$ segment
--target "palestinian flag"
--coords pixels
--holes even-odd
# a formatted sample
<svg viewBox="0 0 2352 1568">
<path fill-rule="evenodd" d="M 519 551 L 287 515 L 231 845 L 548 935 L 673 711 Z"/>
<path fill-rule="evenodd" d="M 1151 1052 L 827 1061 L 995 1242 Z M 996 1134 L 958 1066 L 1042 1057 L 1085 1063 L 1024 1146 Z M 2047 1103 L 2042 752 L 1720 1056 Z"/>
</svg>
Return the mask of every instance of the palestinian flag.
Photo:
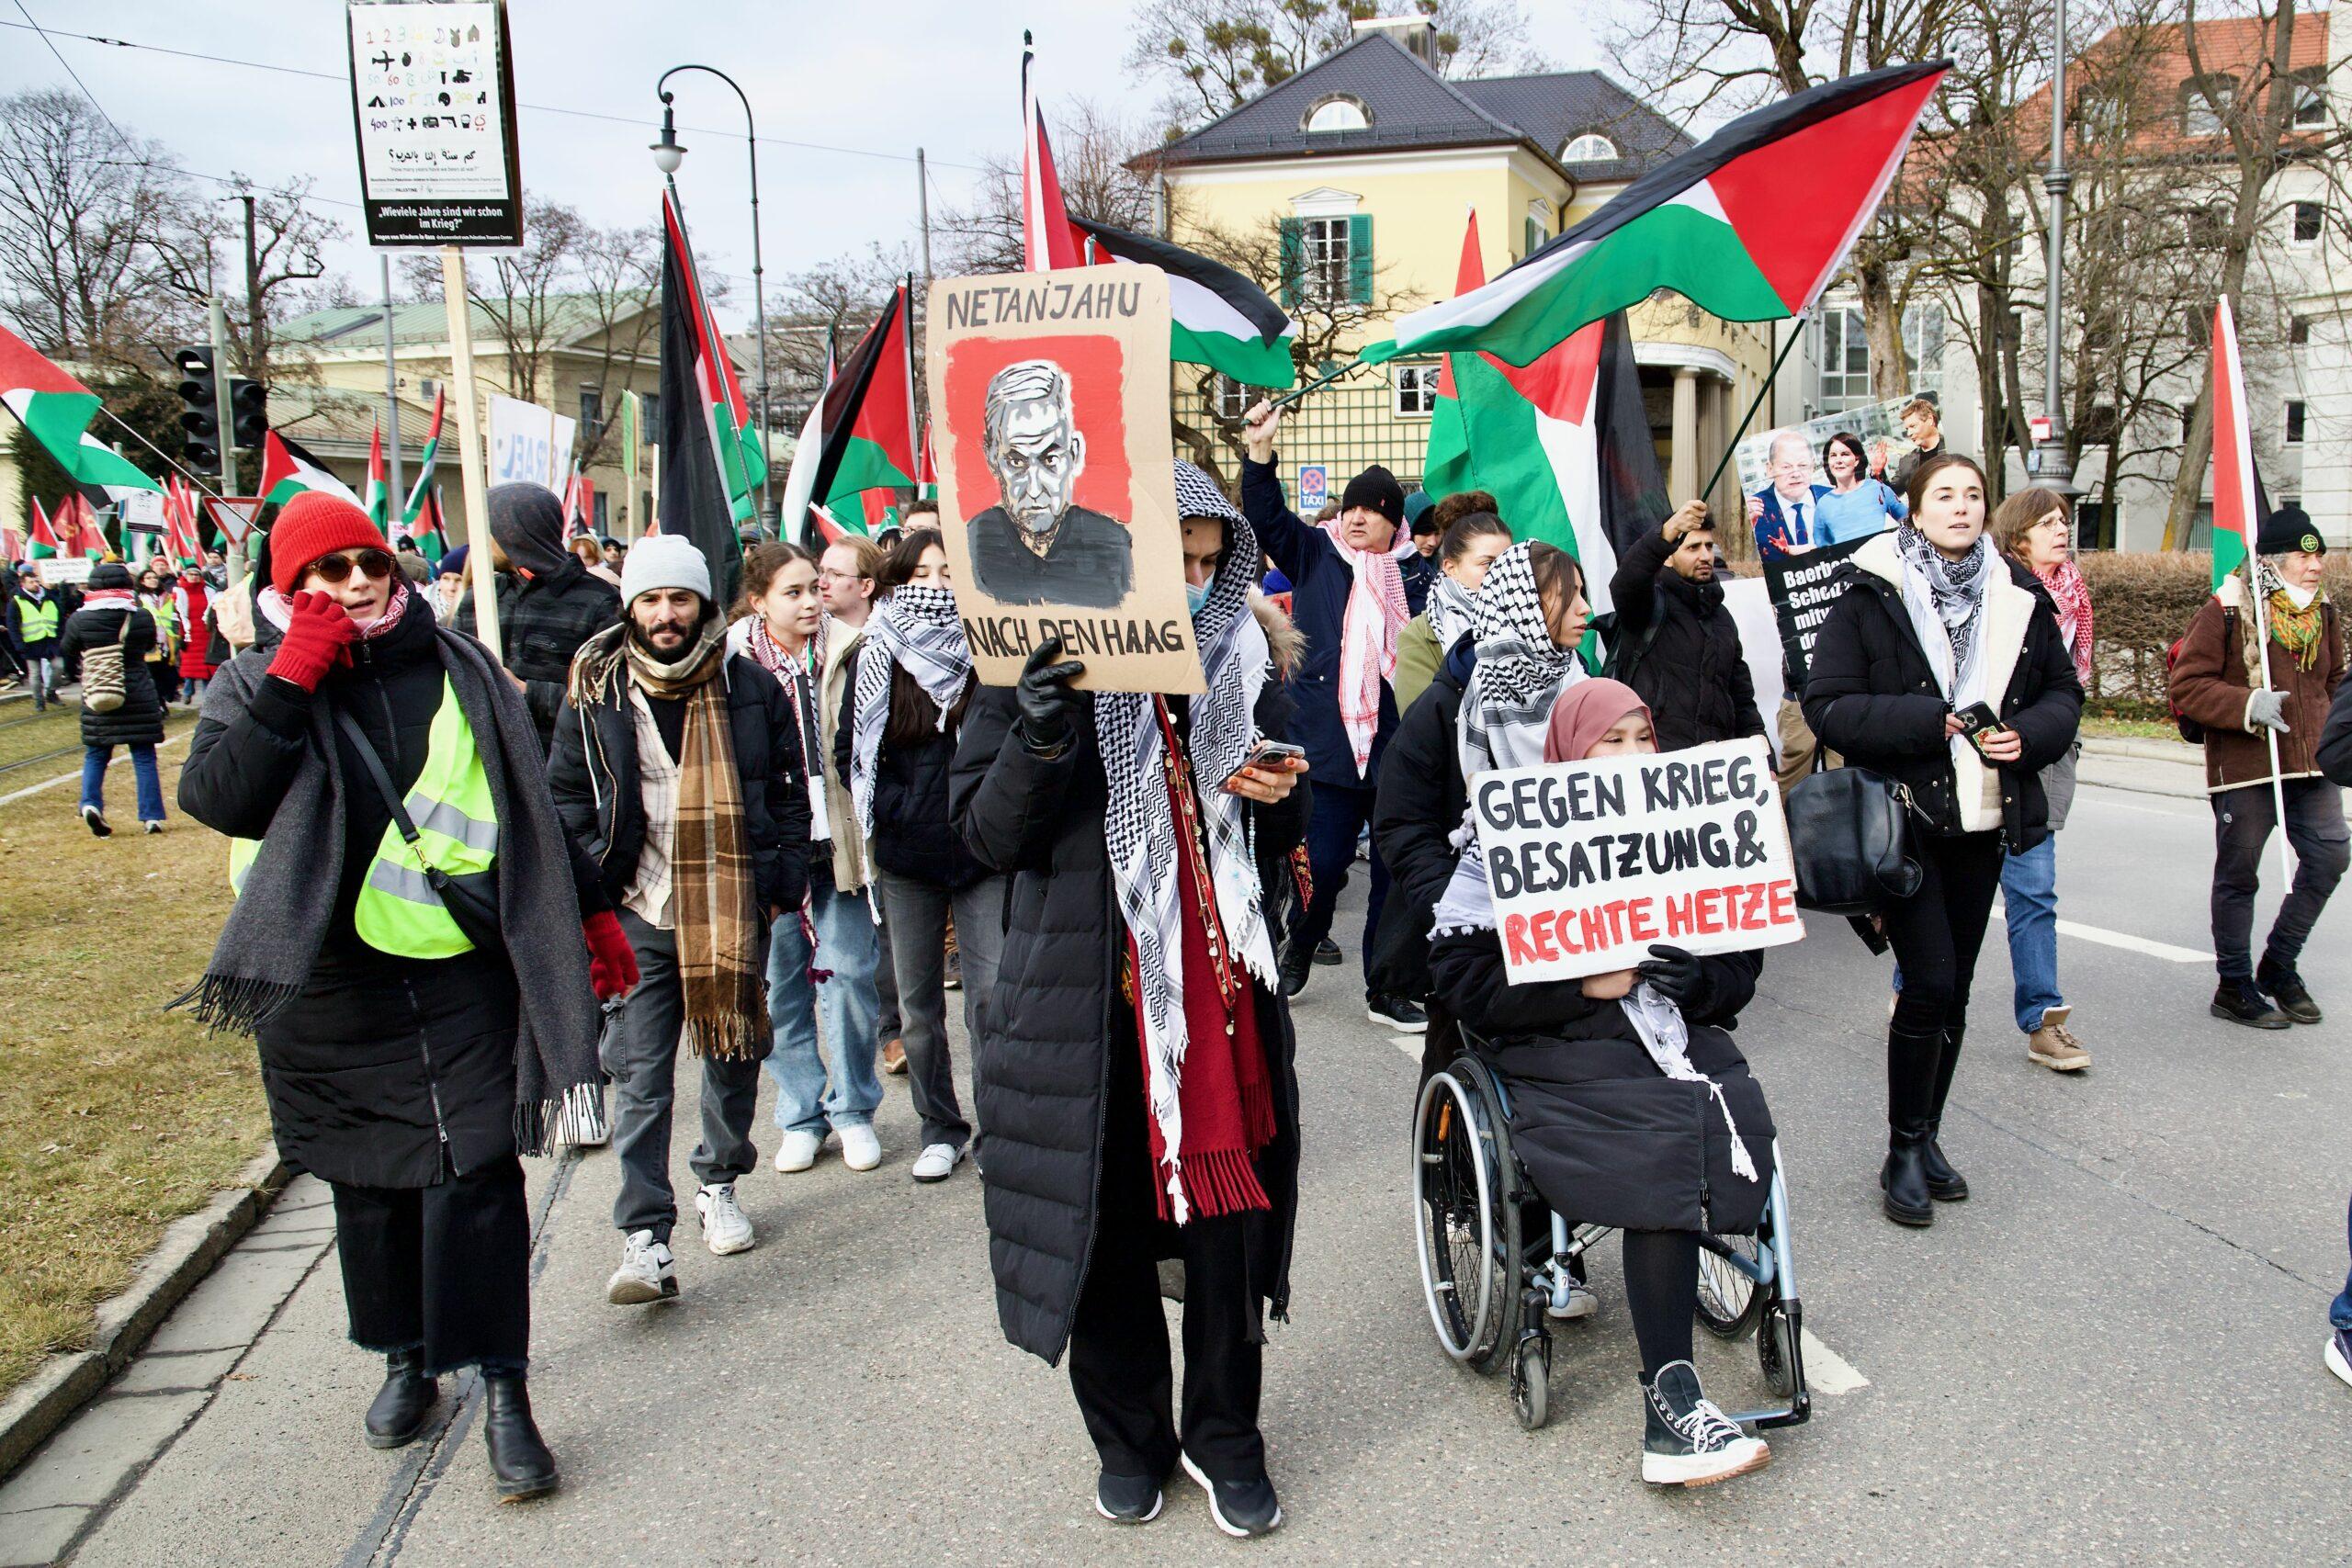
<svg viewBox="0 0 2352 1568">
<path fill-rule="evenodd" d="M 2244 370 L 2230 299 L 2224 294 L 2216 305 L 2211 335 L 2212 363 L 2211 380 L 2212 480 L 2211 560 L 2212 585 L 2217 591 L 2230 573 L 2245 569 L 2270 509 L 2253 456 Z M 2264 596 L 2253 594 L 2259 615 Z"/>
<path fill-rule="evenodd" d="M 1480 488 L 1476 482 L 1470 462 L 1468 436 L 1459 396 L 1458 376 L 1453 366 L 1455 355 L 1448 355 L 1441 360 L 1421 488 L 1433 498 Z M 1468 209 L 1464 241 L 1457 265 L 1456 299 L 1483 287 L 1485 274 L 1475 205 Z"/>
<path fill-rule="evenodd" d="M 435 399 L 419 465 L 418 476 L 404 503 L 402 519 L 410 537 L 421 540 L 424 536 L 417 526 L 420 515 L 435 489 L 435 477 L 446 404 L 446 387 L 436 389 Z"/>
<path fill-rule="evenodd" d="M 101 399 L 5 327 L 0 327 L 0 400 L 27 431 L 78 484 L 159 492 L 163 486 L 86 431 L 101 406 Z"/>
<path fill-rule="evenodd" d="M 721 603 L 731 603 L 741 571 L 740 527 L 756 520 L 756 492 L 767 461 L 725 344 L 702 289 L 673 187 L 666 188 L 662 207 L 666 240 L 662 273 L 660 428 L 654 433 L 660 470 L 659 511 L 673 533 L 683 533 L 704 551 Z"/>
<path fill-rule="evenodd" d="M 50 515 L 43 509 L 38 498 L 30 499 L 31 526 L 27 551 L 28 558 L 38 559 L 57 558 L 61 553 L 60 541 Z"/>
<path fill-rule="evenodd" d="M 787 478 L 779 526 L 799 529 L 805 542 L 823 537 L 822 527 L 809 525 L 808 507 L 821 502 L 837 519 L 854 528 L 864 513 L 854 498 L 869 490 L 906 490 L 917 484 L 916 423 L 907 288 L 903 283 L 826 387 L 805 426 Z"/>
<path fill-rule="evenodd" d="M 390 500 L 380 423 L 371 428 L 371 439 L 366 482 L 362 504 L 379 532 L 390 537 L 388 524 Z"/>
<path fill-rule="evenodd" d="M 318 460 L 295 442 L 271 428 L 266 435 L 259 491 L 263 504 L 281 506 L 295 495 L 307 491 L 317 491 L 344 499 L 366 511 L 366 503 Z"/>
<path fill-rule="evenodd" d="M 1024 271 L 1038 272 L 1082 265 L 1082 242 L 1070 226 L 1051 153 L 1049 141 L 1031 79 L 1033 54 L 1024 33 L 1022 70 L 1023 131 L 1022 174 Z"/>
<path fill-rule="evenodd" d="M 0 558 L 12 566 L 21 563 L 26 558 L 25 536 L 13 528 L 0 525 Z"/>
<path fill-rule="evenodd" d="M 931 424 L 926 423 L 923 429 L 919 458 L 917 498 L 936 501 L 938 494 L 938 479 Z"/>
<path fill-rule="evenodd" d="M 1121 263 L 1159 266 L 1169 278 L 1172 316 L 1171 359 L 1209 366 L 1247 388 L 1281 389 L 1295 385 L 1296 370 L 1292 353 L 1297 328 L 1277 302 L 1238 271 L 1170 243 L 1077 218 L 1067 219 L 1072 231 L 1091 242 L 1097 265 Z"/>
<path fill-rule="evenodd" d="M 1893 178 L 1928 99 L 1951 64 L 1940 61 L 1890 68 L 1824 85 L 1744 116 L 1695 149 L 1647 173 L 1606 205 L 1481 288 L 1398 319 L 1395 339 L 1368 345 L 1362 357 L 1375 364 L 1403 355 L 1477 349 L 1525 367 L 1579 330 L 1665 288 L 1725 320 L 1752 321 L 1790 318 L 1811 305 L 1837 271 Z"/>
</svg>

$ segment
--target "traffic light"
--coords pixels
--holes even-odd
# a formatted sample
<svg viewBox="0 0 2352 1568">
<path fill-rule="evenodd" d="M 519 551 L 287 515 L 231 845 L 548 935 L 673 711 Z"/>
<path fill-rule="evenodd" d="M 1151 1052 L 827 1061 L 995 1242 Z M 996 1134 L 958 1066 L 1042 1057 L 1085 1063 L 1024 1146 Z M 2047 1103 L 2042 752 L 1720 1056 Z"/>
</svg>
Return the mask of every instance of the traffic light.
<svg viewBox="0 0 2352 1568">
<path fill-rule="evenodd" d="M 268 428 L 266 407 L 267 389 L 265 383 L 242 378 L 232 378 L 230 384 L 230 412 L 232 445 L 236 450 L 254 450 L 263 447 Z"/>
<path fill-rule="evenodd" d="M 177 390 L 184 406 L 179 421 L 184 433 L 185 456 L 191 468 L 219 476 L 221 463 L 220 433 L 218 423 L 217 379 L 210 348 L 192 345 L 177 350 L 173 360 L 181 374 Z"/>
</svg>

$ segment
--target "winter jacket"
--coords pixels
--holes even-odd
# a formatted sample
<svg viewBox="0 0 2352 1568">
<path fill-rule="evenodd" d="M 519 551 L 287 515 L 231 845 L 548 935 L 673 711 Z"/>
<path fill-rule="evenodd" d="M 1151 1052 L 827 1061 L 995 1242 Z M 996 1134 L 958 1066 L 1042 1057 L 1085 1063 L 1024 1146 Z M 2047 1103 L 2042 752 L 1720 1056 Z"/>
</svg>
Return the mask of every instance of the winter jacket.
<svg viewBox="0 0 2352 1568">
<path fill-rule="evenodd" d="M 1306 638 L 1306 654 L 1291 683 L 1298 706 L 1296 740 L 1304 747 L 1311 775 L 1322 785 L 1369 788 L 1376 785 L 1383 750 L 1398 725 L 1398 709 L 1389 682 L 1383 681 L 1377 727 L 1364 771 L 1360 775 L 1340 712 L 1337 689 L 1347 606 L 1354 586 L 1354 571 L 1322 528 L 1304 523 L 1288 506 L 1274 466 L 1242 460 L 1241 506 L 1263 548 L 1291 585 L 1290 618 Z"/>
<path fill-rule="evenodd" d="M 819 836 L 816 806 L 820 792 L 830 788 L 825 776 L 821 694 L 810 693 L 796 705 L 789 691 L 786 691 L 786 705 L 797 721 L 807 793 L 804 797 L 810 803 L 810 827 L 804 861 L 812 875 L 821 869 L 829 877 L 832 868 L 833 839 L 839 818 L 830 813 L 831 800 L 827 794 L 823 837 Z M 730 624 L 726 639 L 730 654 L 759 663 L 749 649 L 752 617 L 745 616 Z M 776 679 L 779 691 L 785 691 L 783 681 Z"/>
<path fill-rule="evenodd" d="M 1622 555 L 1611 588 L 1617 618 L 1614 644 L 1619 655 L 1619 677 L 1634 687 L 1651 709 L 1658 750 L 1670 751 L 1713 741 L 1764 734 L 1736 623 L 1725 606 L 1722 583 L 1688 581 L 1666 563 L 1677 546 L 1655 529 L 1645 531 Z"/>
<path fill-rule="evenodd" d="M 2267 731 L 2247 725 L 2247 700 L 2256 685 L 2254 617 L 2244 574 L 2233 573 L 2200 607 L 2183 641 L 2170 674 L 2170 698 L 2178 713 L 2205 726 L 2204 751 L 2209 793 L 2268 782 L 2273 775 Z M 2323 771 L 2321 750 L 2332 703 L 2345 674 L 2345 650 L 2340 618 L 2334 604 L 2324 605 L 2319 658 L 2306 670 L 2274 637 L 2267 649 L 2270 685 L 2285 694 L 2287 731 L 2277 735 L 2279 774 L 2286 779 L 2310 777 Z"/>
<path fill-rule="evenodd" d="M 1400 716 L 1407 714 L 1429 687 L 1446 658 L 1447 650 L 1440 649 L 1431 625 L 1425 611 L 1409 619 L 1398 636 L 1396 670 L 1392 682 L 1394 699 Z"/>
<path fill-rule="evenodd" d="M 836 621 L 831 623 L 819 684 L 822 741 L 818 754 L 826 760 L 824 785 L 831 831 L 833 886 L 842 893 L 856 892 L 867 884 L 869 852 L 859 829 L 846 770 L 837 762 L 845 699 L 854 682 L 857 654 L 863 646 L 863 631 Z"/>
<path fill-rule="evenodd" d="M 978 1122 L 987 1130 L 984 1204 L 1001 1325 L 1010 1343 L 1057 1362 L 1067 1346 L 1093 1240 L 1114 1053 L 1133 1059 L 1139 1050 L 1136 1021 L 1118 980 L 1127 945 L 1105 847 L 1107 785 L 1092 725 L 1080 724 L 1076 741 L 1057 759 L 1039 758 L 1018 734 L 1014 692 L 989 687 L 974 696 L 956 754 L 952 791 L 956 829 L 990 872 L 1010 874 L 997 988 L 978 1000 L 981 1045 L 973 1054 Z M 1295 1045 L 1286 1002 L 1261 983 L 1251 987 L 1275 1092 L 1276 1136 L 1256 1162 L 1272 1210 L 1244 1213 L 1250 1291 L 1279 1317 L 1286 1311 L 1288 1256 L 1295 1216 L 1298 1145 Z M 1250 807 L 1261 863 L 1283 857 L 1303 840 L 1311 787 L 1305 781 L 1278 807 Z M 1279 708 L 1261 698 L 1256 722 L 1279 722 Z"/>
<path fill-rule="evenodd" d="M 158 631 L 153 615 L 144 609 L 112 604 L 80 609 L 65 623 L 57 645 L 60 656 L 71 662 L 95 647 L 111 645 L 123 634 L 126 615 L 130 620 L 124 644 L 124 702 L 113 712 L 98 713 L 83 705 L 80 710 L 80 736 L 85 746 L 157 745 L 164 737 L 164 712 L 149 657 L 158 649 Z"/>
<path fill-rule="evenodd" d="M 28 617 L 43 604 L 56 606 L 60 629 L 73 612 L 73 607 L 61 593 L 51 590 L 38 603 L 21 591 L 9 597 L 7 630 L 19 653 L 28 657 L 48 657 L 55 654 L 59 637 L 28 626 Z"/>
<path fill-rule="evenodd" d="M 1759 1179 L 1750 1181 L 1733 1167 L 1731 1131 L 1708 1083 L 1667 1077 L 1652 1060 L 1621 1003 L 1584 997 L 1579 980 L 1510 985 L 1498 936 L 1485 931 L 1441 937 L 1430 951 L 1439 1002 L 1479 1043 L 1511 1091 L 1510 1127 L 1514 1150 L 1544 1198 L 1572 1224 L 1733 1234 L 1753 1232 L 1769 1194 L 1775 1133 L 1765 1098 L 1727 1032 L 1753 993 L 1761 956 L 1736 953 L 1701 960 L 1703 992 L 1683 1009 L 1690 1065 L 1715 1081 Z"/>
<path fill-rule="evenodd" d="M 873 832 L 865 848 L 871 867 L 953 892 L 973 886 L 989 874 L 954 828 L 949 808 L 949 774 L 958 743 L 954 727 L 943 733 L 935 728 L 938 708 L 926 694 L 915 696 L 926 716 L 922 740 L 910 745 L 896 745 L 885 738 L 877 747 L 873 791 Z M 834 773 L 844 782 L 850 778 L 855 724 L 855 672 L 854 665 L 842 679 L 834 730 Z"/>
<path fill-rule="evenodd" d="M 760 909 L 798 910 L 807 894 L 806 853 L 809 829 L 805 765 L 788 702 L 775 679 L 749 658 L 728 655 L 722 672 L 732 748 Z M 563 824 L 599 868 L 604 891 L 617 904 L 635 875 L 646 829 L 634 713 L 622 674 L 614 682 L 614 694 L 578 709 L 567 699 L 560 710 L 548 770 L 550 786 Z"/>
<path fill-rule="evenodd" d="M 499 573 L 496 594 L 503 663 L 525 683 L 526 699 L 543 741 L 552 741 L 571 661 L 582 643 L 620 619 L 622 607 L 617 589 L 589 572 L 575 557 L 566 555 L 560 568 L 527 580 L 514 571 Z M 470 592 L 458 604 L 453 628 L 468 635 L 476 635 L 475 611 Z"/>
<path fill-rule="evenodd" d="M 1825 747 L 1908 788 L 1915 823 L 1939 835 L 2003 829 L 2012 854 L 2032 850 L 2048 835 L 2048 809 L 2040 772 L 2067 753 L 2077 731 L 2083 693 L 2047 592 L 2029 570 L 2002 558 L 1982 607 L 1986 694 L 2002 723 L 2023 739 L 2021 760 L 1990 769 L 1964 746 L 1954 748 L 1944 732 L 1949 705 L 1913 627 L 1902 596 L 1900 558 L 1891 534 L 1862 546 L 1845 568 L 1846 585 L 1820 628 L 1803 698 L 1804 716 Z M 1997 807 L 1988 799 L 1988 770 L 1997 792 Z"/>
<path fill-rule="evenodd" d="M 2322 733 L 2317 757 L 2318 763 L 2324 775 L 2342 786 L 2352 788 L 2352 686 L 2339 684 Z"/>
<path fill-rule="evenodd" d="M 344 829 L 342 875 L 322 949 L 301 994 L 257 1032 L 263 1081 L 279 1150 L 290 1161 L 331 1181 L 368 1187 L 423 1188 L 513 1154 L 517 1010 L 515 976 L 503 952 L 428 960 L 386 955 L 361 942 L 353 924 L 355 904 L 391 818 L 353 743 L 338 734 L 331 769 Z M 421 775 L 445 685 L 432 617 L 416 599 L 401 626 L 377 638 L 351 643 L 351 661 L 332 671 L 313 695 L 279 678 L 263 678 L 253 700 L 226 722 L 209 715 L 198 720 L 179 788 L 179 804 L 191 817 L 229 836 L 263 837 L 312 741 L 312 705 L 328 701 L 354 719 L 403 795 Z M 609 907 L 577 844 L 568 844 L 582 914 Z M 260 647 L 266 654 L 278 641 L 277 628 L 262 619 Z"/>
<path fill-rule="evenodd" d="M 1466 788 L 1460 765 L 1457 723 L 1464 689 L 1476 661 L 1474 642 L 1464 636 L 1421 696 L 1407 709 L 1390 746 L 1393 763 L 1383 770 L 1371 822 L 1374 847 L 1388 871 L 1391 885 L 1374 940 L 1368 989 L 1419 1000 L 1431 994 L 1429 949 L 1433 911 L 1453 874 L 1458 855 L 1450 840 L 1465 818 Z"/>
<path fill-rule="evenodd" d="M 1417 617 L 1424 612 L 1427 597 L 1442 570 L 1435 555 L 1423 556 L 1417 548 L 1399 558 L 1400 575 L 1409 614 Z M 1400 708 L 1406 705 L 1400 700 Z"/>
</svg>

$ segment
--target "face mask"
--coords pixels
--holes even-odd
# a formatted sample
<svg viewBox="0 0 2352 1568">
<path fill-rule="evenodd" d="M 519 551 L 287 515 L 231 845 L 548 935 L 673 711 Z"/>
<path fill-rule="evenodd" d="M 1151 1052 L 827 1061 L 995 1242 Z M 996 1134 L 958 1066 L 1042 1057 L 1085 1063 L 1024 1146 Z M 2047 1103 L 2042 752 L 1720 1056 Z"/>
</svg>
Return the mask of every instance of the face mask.
<svg viewBox="0 0 2352 1568">
<path fill-rule="evenodd" d="M 1195 584 L 1188 581 L 1186 585 L 1186 596 L 1189 613 L 1196 616 L 1206 604 L 1211 584 Z"/>
</svg>

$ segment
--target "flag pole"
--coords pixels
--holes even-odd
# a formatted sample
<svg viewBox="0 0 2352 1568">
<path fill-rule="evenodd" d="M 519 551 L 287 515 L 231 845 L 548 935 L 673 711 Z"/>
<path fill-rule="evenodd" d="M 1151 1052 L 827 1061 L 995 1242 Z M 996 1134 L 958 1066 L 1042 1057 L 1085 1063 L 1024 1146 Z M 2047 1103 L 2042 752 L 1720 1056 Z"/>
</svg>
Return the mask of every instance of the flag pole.
<svg viewBox="0 0 2352 1568">
<path fill-rule="evenodd" d="M 2291 889 L 2293 868 L 2290 854 L 2282 767 L 2277 729 L 2263 726 L 2267 743 L 2278 855 L 2280 862 L 2282 896 Z M 2273 692 L 2269 670 L 2269 644 L 2267 633 L 2267 597 L 2261 591 L 2256 556 L 2251 540 L 2245 565 L 2249 592 L 2254 604 L 2254 626 L 2256 641 L 2257 664 L 2262 692 Z"/>
<path fill-rule="evenodd" d="M 1723 453 L 1706 483 L 1698 492 L 1700 498 L 1713 493 L 1758 408 L 1776 382 L 1778 371 L 1802 334 L 1802 324 L 1805 319 L 1802 312 L 1795 320 L 1801 324 L 1778 352 L 1768 373 L 1739 423 L 1728 439 Z M 1672 497 L 1678 504 L 1693 497 Z"/>
<path fill-rule="evenodd" d="M 455 245 L 444 247 L 441 254 L 446 311 L 451 338 L 451 367 L 459 434 L 458 457 L 465 504 L 469 557 L 478 637 L 493 659 L 503 661 L 503 647 L 497 617 L 496 587 L 492 554 L 470 323 L 470 311 L 463 250 Z"/>
<path fill-rule="evenodd" d="M 1340 367 L 1281 395 L 1268 400 L 1270 409 L 1279 409 L 1297 400 L 1309 392 L 1340 379 L 1363 367 L 1366 362 L 1358 357 Z"/>
</svg>

